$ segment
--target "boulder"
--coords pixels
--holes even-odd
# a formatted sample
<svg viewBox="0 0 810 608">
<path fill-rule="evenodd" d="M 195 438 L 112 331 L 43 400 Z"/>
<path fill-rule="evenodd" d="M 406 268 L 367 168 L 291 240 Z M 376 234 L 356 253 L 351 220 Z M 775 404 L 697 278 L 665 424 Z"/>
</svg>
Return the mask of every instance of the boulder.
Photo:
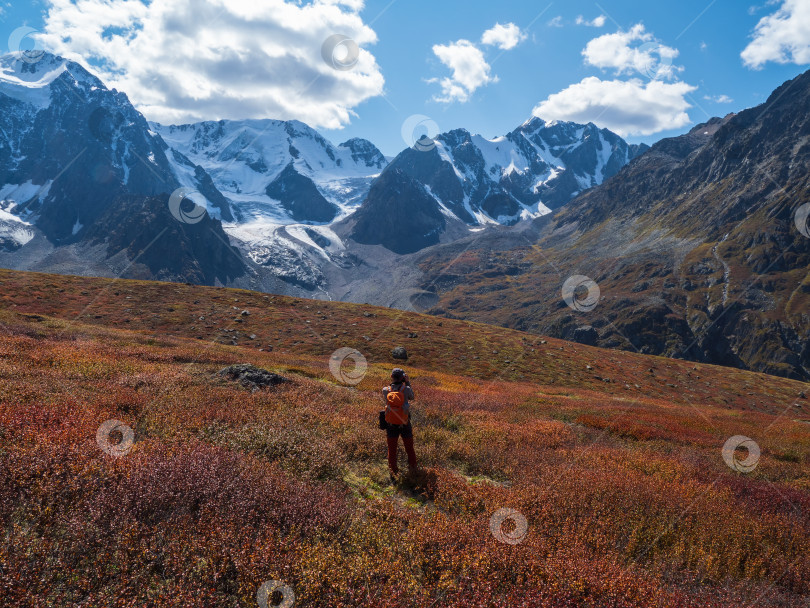
<svg viewBox="0 0 810 608">
<path fill-rule="evenodd" d="M 399 346 L 391 350 L 391 355 L 394 359 L 401 360 L 408 360 L 408 353 L 404 347 Z"/>
<path fill-rule="evenodd" d="M 599 334 L 592 326 L 588 325 L 586 326 L 581 326 L 574 329 L 572 337 L 573 341 L 583 344 L 593 346 L 597 344 L 599 339 Z"/>
<path fill-rule="evenodd" d="M 219 371 L 218 375 L 240 383 L 244 386 L 254 391 L 262 387 L 271 387 L 286 382 L 290 379 L 261 368 L 256 367 L 251 364 L 244 363 L 242 364 L 237 364 L 226 367 Z"/>
</svg>

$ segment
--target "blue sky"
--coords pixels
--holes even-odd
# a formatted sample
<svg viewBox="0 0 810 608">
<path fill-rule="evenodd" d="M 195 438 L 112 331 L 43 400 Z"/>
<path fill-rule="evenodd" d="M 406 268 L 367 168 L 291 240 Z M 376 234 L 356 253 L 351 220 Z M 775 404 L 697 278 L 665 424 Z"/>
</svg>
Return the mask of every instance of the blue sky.
<svg viewBox="0 0 810 608">
<path fill-rule="evenodd" d="M 810 26 L 802 0 L 750 3 L 733 0 L 682 0 L 677 4 L 622 1 L 578 2 L 467 2 L 456 0 L 319 0 L 309 12 L 283 0 L 258 2 L 217 4 L 220 0 L 155 0 L 149 6 L 135 0 L 45 0 L 1 5 L 0 39 L 7 48 L 10 35 L 24 25 L 39 30 L 37 42 L 26 38 L 24 45 L 36 44 L 86 62 L 112 85 L 126 92 L 148 119 L 173 122 L 207 118 L 298 118 L 313 125 L 336 143 L 355 136 L 369 139 L 390 156 L 405 148 L 401 126 L 414 114 L 443 131 L 463 127 L 487 137 L 505 134 L 536 112 L 546 118 L 574 118 L 621 130 L 629 142 L 650 142 L 685 131 L 698 122 L 762 103 L 776 86 L 807 69 Z M 324 65 L 321 43 L 332 32 L 357 41 L 360 54 L 356 66 L 343 70 Z M 747 52 L 747 66 L 741 55 L 751 42 L 759 23 L 758 44 Z M 601 107 L 595 97 L 611 97 L 612 108 Z M 172 15 L 156 17 L 159 8 L 170 4 Z M 239 47 L 238 56 L 229 58 L 223 49 Z"/>
</svg>

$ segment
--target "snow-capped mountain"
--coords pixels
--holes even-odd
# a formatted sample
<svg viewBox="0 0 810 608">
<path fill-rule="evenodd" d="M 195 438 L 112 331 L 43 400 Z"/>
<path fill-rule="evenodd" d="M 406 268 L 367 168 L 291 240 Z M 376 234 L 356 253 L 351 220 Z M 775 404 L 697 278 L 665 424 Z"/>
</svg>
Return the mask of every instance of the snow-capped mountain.
<svg viewBox="0 0 810 608">
<path fill-rule="evenodd" d="M 591 123 L 584 125 L 571 122 L 547 122 L 534 116 L 509 134 L 489 140 L 460 128 L 437 136 L 432 143 L 421 142 L 399 155 L 392 164 L 426 185 L 442 204 L 467 223 L 513 223 L 521 219 L 541 215 L 560 206 L 584 190 L 600 184 L 639 154 L 647 149 L 646 145 L 628 145 L 621 137 L 606 129 L 600 129 Z"/>
<path fill-rule="evenodd" d="M 547 213 L 583 190 L 601 183 L 641 151 L 605 129 L 570 123 L 546 123 L 536 117 L 505 136 L 489 140 L 461 129 L 419 142 L 390 161 L 368 140 L 354 138 L 336 146 L 302 122 L 267 120 L 219 121 L 170 126 L 147 122 L 122 92 L 111 90 L 79 64 L 48 54 L 30 64 L 11 54 L 0 58 L 0 263 L 14 267 L 65 272 L 119 273 L 107 260 L 120 254 L 129 262 L 139 259 L 139 276 L 226 282 L 242 277 L 267 290 L 326 290 L 379 254 L 378 244 L 399 256 L 464 236 L 489 224 L 509 225 Z M 180 186 L 199 192 L 196 202 L 206 206 L 208 218 L 197 226 L 174 226 L 164 207 Z M 174 249 L 151 242 L 165 234 L 174 239 Z M 98 243 L 107 243 L 105 252 L 86 253 Z"/>
<path fill-rule="evenodd" d="M 101 81 L 78 64 L 50 54 L 44 54 L 40 60 L 30 64 L 11 54 L 0 57 L 0 233 L 7 249 L 22 246 L 32 237 L 32 224 L 56 245 L 81 238 L 81 231 L 98 219 L 118 196 L 128 193 L 151 195 L 170 192 L 184 184 L 205 193 L 211 214 L 229 216 L 227 203 L 201 168 L 195 166 L 196 173 L 179 179 L 163 152 L 162 142 L 151 134 L 144 118 L 131 104 L 123 93 L 107 89 Z"/>
<path fill-rule="evenodd" d="M 345 245 L 329 226 L 355 211 L 366 197 L 372 183 L 389 162 L 371 142 L 357 137 L 335 146 L 314 129 L 299 121 L 255 120 L 222 121 L 166 126 L 151 122 L 151 130 L 165 142 L 168 157 L 178 175 L 188 171 L 185 162 L 203 167 L 229 202 L 233 220 L 223 222 L 224 229 L 252 262 L 284 282 L 309 289 L 319 289 L 324 282 L 323 265 L 342 266 L 346 264 Z"/>
<path fill-rule="evenodd" d="M 616 174 L 624 166 L 649 148 L 646 144 L 628 144 L 618 135 L 607 129 L 601 129 L 592 123 L 583 124 L 556 121 L 546 122 L 540 118 L 534 117 L 504 137 L 504 141 L 495 140 L 489 143 L 489 150 L 481 146 L 482 154 L 487 164 L 487 172 L 494 176 L 501 170 L 501 185 L 526 204 L 539 197 L 549 209 L 556 209 L 584 190 L 594 187 Z"/>
<path fill-rule="evenodd" d="M 86 274 L 116 275 L 128 268 L 131 276 L 224 283 L 244 273 L 244 265 L 232 252 L 217 218 L 232 220 L 227 202 L 204 169 L 175 154 L 171 164 L 164 153 L 165 143 L 150 132 L 147 122 L 123 93 L 110 89 L 80 65 L 47 52 L 33 62 L 14 54 L 0 56 L 0 261 L 7 267 Z M 185 185 L 203 194 L 208 215 L 187 226 L 171 217 L 168 194 Z M 175 170 L 182 164 L 186 172 Z"/>
<path fill-rule="evenodd" d="M 506 135 L 491 140 L 459 128 L 431 139 L 424 137 L 397 156 L 386 169 L 386 188 L 373 187 L 363 205 L 354 216 L 350 236 L 360 243 L 381 244 L 391 236 L 378 234 L 376 227 L 382 219 L 381 210 L 392 205 L 392 192 L 408 193 L 412 198 L 415 191 L 423 191 L 435 200 L 430 216 L 438 219 L 431 225 L 426 224 L 426 216 L 421 216 L 418 227 L 407 225 L 418 232 L 418 239 L 428 244 L 438 240 L 438 234 L 445 230 L 445 219 L 475 226 L 490 224 L 510 224 L 544 215 L 564 204 L 582 191 L 598 185 L 616 173 L 631 160 L 647 149 L 646 145 L 629 145 L 621 137 L 606 129 L 600 129 L 591 123 L 585 125 L 569 122 L 546 122 L 536 116 Z M 419 209 L 427 212 L 423 201 Z M 402 221 L 409 222 L 412 218 L 403 217 Z"/>
<path fill-rule="evenodd" d="M 352 139 L 336 147 L 313 129 L 298 121 L 256 120 L 222 121 L 168 126 L 152 123 L 151 128 L 176 152 L 205 168 L 218 188 L 230 202 L 236 223 L 272 222 L 279 224 L 304 223 L 328 223 L 351 213 L 365 197 L 371 182 L 387 164 L 386 159 L 372 143 L 361 139 Z M 178 174 L 186 171 L 181 161 L 174 164 Z M 169 159 L 173 160 L 174 154 L 169 152 Z"/>
</svg>

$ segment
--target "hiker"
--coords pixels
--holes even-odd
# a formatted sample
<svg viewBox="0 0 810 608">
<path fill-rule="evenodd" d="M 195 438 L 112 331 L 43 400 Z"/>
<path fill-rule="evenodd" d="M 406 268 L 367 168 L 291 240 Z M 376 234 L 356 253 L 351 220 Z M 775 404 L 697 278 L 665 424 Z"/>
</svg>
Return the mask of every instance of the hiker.
<svg viewBox="0 0 810 608">
<path fill-rule="evenodd" d="M 387 436 L 388 456 L 388 462 L 392 482 L 395 482 L 398 475 L 397 455 L 398 443 L 398 438 L 402 436 L 404 446 L 407 454 L 409 469 L 415 471 L 417 464 L 414 448 L 413 431 L 410 418 L 410 401 L 415 399 L 414 393 L 411 387 L 409 378 L 402 368 L 394 368 L 391 374 L 391 384 L 383 388 L 382 392 L 386 403 L 384 419 Z"/>
</svg>

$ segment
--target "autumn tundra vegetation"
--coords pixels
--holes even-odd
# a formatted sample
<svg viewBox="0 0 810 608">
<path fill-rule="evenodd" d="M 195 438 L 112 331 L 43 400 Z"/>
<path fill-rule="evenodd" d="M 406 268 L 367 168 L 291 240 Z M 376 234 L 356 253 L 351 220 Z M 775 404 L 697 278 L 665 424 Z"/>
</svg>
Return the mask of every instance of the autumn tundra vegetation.
<svg viewBox="0 0 810 608">
<path fill-rule="evenodd" d="M 258 605 L 257 592 L 270 580 L 265 604 L 334 607 L 633 607 L 806 606 L 810 591 L 810 425 L 808 385 L 792 380 L 727 368 L 595 348 L 490 326 L 361 305 L 289 298 L 245 291 L 153 282 L 119 281 L 0 271 L 0 606 L 245 607 Z M 381 395 L 393 366 L 406 366 L 417 396 L 412 412 L 420 470 L 392 485 L 388 477 L 385 434 L 376 427 Z M 358 382 L 343 383 L 329 369 L 330 354 L 345 346 L 363 353 L 369 368 Z M 219 371 L 244 362 L 281 377 L 264 387 Z M 736 435 L 751 438 L 747 453 L 740 451 L 727 463 L 722 446 Z M 407 364 L 390 358 L 397 345 L 408 350 Z M 111 420 L 116 422 L 106 444 L 98 429 Z"/>
</svg>

